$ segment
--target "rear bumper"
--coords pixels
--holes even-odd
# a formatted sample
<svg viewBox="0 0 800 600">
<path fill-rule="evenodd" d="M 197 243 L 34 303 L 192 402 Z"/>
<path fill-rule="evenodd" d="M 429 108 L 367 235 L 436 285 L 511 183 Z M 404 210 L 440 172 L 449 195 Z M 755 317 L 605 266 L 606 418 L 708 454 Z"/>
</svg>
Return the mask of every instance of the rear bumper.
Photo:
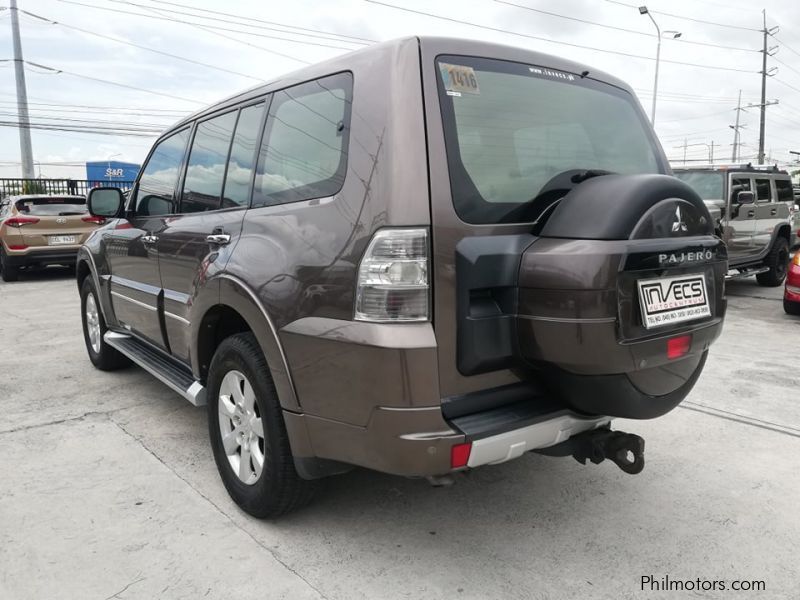
<svg viewBox="0 0 800 600">
<path fill-rule="evenodd" d="M 16 267 L 35 265 L 60 264 L 75 264 L 77 257 L 78 247 L 62 248 L 57 249 L 46 248 L 30 247 L 24 250 L 9 250 L 4 247 L 5 261 L 9 266 Z"/>
</svg>

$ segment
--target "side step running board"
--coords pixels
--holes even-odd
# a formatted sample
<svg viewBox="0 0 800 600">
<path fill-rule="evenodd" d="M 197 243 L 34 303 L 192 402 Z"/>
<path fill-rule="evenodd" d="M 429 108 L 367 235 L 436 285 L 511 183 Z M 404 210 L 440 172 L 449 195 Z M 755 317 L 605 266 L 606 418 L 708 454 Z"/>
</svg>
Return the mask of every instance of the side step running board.
<svg viewBox="0 0 800 600">
<path fill-rule="evenodd" d="M 107 331 L 104 337 L 106 343 L 117 350 L 179 394 L 195 406 L 202 406 L 206 404 L 206 388 L 196 380 L 188 369 L 146 344 L 131 336 L 117 332 Z"/>
<path fill-rule="evenodd" d="M 744 278 L 769 271 L 769 267 L 764 266 L 745 267 L 738 269 L 732 269 L 728 271 L 725 277 L 726 280 L 730 280 Z"/>
</svg>

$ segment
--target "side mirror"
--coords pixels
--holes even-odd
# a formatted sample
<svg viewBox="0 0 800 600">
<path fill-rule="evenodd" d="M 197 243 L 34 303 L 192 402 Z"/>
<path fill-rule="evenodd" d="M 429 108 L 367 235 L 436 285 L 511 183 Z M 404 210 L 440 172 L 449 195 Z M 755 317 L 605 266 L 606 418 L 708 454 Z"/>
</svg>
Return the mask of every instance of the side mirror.
<svg viewBox="0 0 800 600">
<path fill-rule="evenodd" d="M 124 207 L 125 199 L 121 190 L 117 188 L 107 187 L 98 187 L 90 190 L 87 199 L 87 203 L 90 214 L 100 217 L 109 218 L 114 218 L 120 215 Z"/>
<path fill-rule="evenodd" d="M 753 204 L 755 200 L 754 193 L 751 191 L 739 191 L 736 197 L 737 204 Z"/>
</svg>

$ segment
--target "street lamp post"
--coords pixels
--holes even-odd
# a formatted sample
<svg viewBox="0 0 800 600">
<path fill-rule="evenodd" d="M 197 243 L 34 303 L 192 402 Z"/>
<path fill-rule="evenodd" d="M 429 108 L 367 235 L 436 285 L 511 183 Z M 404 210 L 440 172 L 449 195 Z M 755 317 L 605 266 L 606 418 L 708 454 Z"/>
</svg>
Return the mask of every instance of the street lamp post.
<svg viewBox="0 0 800 600">
<path fill-rule="evenodd" d="M 645 15 L 646 14 L 651 20 L 656 28 L 657 34 L 657 49 L 655 70 L 654 85 L 651 114 L 651 126 L 655 124 L 656 107 L 660 58 L 660 50 L 662 35 L 660 28 L 646 6 L 640 6 L 638 9 L 641 15 Z M 668 34 L 674 39 L 680 38 L 683 33 L 671 30 L 669 30 L 662 33 Z"/>
</svg>

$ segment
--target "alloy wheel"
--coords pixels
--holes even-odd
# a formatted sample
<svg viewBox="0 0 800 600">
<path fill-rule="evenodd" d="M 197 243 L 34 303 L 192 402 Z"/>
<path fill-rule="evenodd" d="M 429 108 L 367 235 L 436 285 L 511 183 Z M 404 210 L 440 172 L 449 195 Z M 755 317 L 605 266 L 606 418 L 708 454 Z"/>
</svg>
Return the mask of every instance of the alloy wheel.
<svg viewBox="0 0 800 600">
<path fill-rule="evenodd" d="M 232 369 L 226 374 L 221 382 L 218 399 L 218 421 L 223 448 L 231 468 L 241 482 L 251 486 L 261 478 L 264 462 L 265 442 L 263 424 L 257 405 L 253 388 L 243 373 Z"/>
</svg>

